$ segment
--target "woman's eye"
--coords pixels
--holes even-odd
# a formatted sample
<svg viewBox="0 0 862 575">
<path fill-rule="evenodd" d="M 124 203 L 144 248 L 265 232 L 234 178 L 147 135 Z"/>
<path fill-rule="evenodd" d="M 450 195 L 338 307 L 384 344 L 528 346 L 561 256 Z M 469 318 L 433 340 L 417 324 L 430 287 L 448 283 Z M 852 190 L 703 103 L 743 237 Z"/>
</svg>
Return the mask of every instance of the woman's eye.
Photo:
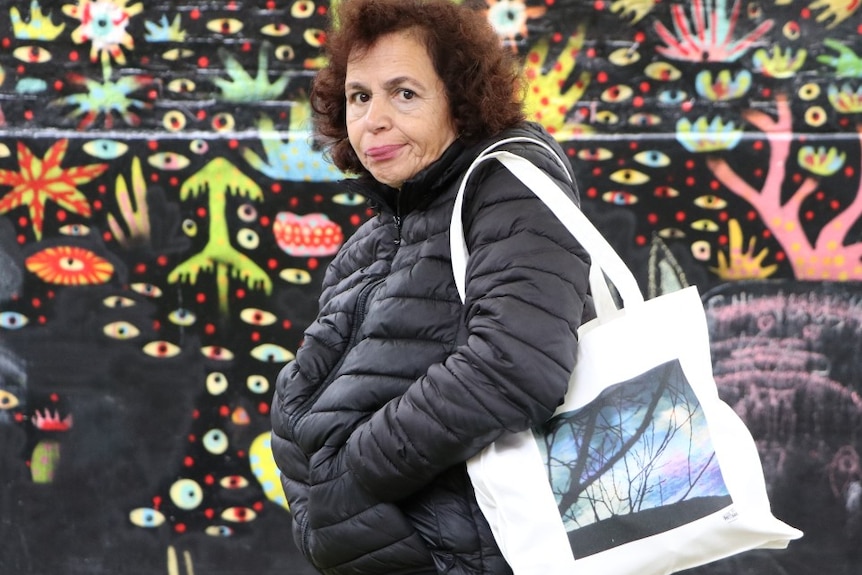
<svg viewBox="0 0 862 575">
<path fill-rule="evenodd" d="M 415 94 L 412 90 L 408 90 L 404 89 L 406 90 L 402 90 L 402 95 L 404 99 L 408 100 L 412 99 L 415 95 Z"/>
</svg>

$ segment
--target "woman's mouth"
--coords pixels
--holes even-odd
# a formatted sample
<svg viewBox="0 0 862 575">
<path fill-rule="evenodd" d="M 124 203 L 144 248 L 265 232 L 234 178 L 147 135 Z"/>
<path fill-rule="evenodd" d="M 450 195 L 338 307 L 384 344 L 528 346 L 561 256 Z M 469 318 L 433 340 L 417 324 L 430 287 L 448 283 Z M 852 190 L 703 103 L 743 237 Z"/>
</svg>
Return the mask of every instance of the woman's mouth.
<svg viewBox="0 0 862 575">
<path fill-rule="evenodd" d="M 376 146 L 366 150 L 365 155 L 370 159 L 374 161 L 383 161 L 391 159 L 395 157 L 403 145 L 397 144 L 393 145 Z"/>
</svg>

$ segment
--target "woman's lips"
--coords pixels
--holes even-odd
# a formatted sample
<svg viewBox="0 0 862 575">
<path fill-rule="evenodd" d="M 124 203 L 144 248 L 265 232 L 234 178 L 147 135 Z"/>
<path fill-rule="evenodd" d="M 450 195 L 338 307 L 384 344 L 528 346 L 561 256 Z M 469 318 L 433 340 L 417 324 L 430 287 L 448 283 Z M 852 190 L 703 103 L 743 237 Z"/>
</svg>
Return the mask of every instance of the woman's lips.
<svg viewBox="0 0 862 575">
<path fill-rule="evenodd" d="M 367 157 L 374 161 L 383 161 L 391 159 L 395 157 L 401 149 L 402 145 L 399 144 L 395 145 L 390 145 L 378 146 L 367 149 L 365 153 Z"/>
</svg>

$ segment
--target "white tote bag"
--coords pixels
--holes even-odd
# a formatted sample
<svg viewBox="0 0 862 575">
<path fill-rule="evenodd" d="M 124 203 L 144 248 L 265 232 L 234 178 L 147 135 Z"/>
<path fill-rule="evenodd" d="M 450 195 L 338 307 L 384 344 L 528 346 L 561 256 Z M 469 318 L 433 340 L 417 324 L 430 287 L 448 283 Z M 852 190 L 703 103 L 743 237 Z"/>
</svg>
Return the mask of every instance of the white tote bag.
<svg viewBox="0 0 862 575">
<path fill-rule="evenodd" d="M 489 147 L 467 170 L 456 200 L 450 232 L 454 277 L 463 301 L 467 251 L 460 217 L 466 181 L 478 163 L 493 159 L 501 162 L 548 205 L 593 258 L 590 281 L 598 316 L 579 328 L 578 360 L 563 404 L 543 427 L 503 437 L 466 463 L 476 496 L 503 554 L 516 575 L 664 575 L 756 548 L 783 548 L 803 534 L 772 516 L 760 460 L 751 433 L 731 408 L 719 398 L 713 375 L 705 312 L 695 286 L 645 301 L 630 270 L 588 219 L 545 173 L 521 156 L 493 149 L 512 141 L 529 141 L 550 149 L 563 167 L 565 161 L 539 140 L 514 138 Z M 625 307 L 618 310 L 601 270 L 619 292 Z"/>
</svg>

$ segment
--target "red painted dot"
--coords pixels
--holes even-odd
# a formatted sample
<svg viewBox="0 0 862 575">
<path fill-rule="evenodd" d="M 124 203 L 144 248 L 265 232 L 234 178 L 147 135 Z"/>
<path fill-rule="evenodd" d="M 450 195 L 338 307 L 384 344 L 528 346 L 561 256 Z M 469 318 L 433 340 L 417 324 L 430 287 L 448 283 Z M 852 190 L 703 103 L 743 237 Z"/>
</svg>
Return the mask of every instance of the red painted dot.
<svg viewBox="0 0 862 575">
<path fill-rule="evenodd" d="M 317 259 L 312 257 L 311 259 L 310 257 L 307 263 L 308 269 L 313 270 L 317 268 L 319 264 L 319 262 Z"/>
<path fill-rule="evenodd" d="M 642 246 L 646 245 L 647 241 L 646 237 L 642 235 L 638 235 L 637 237 L 636 235 L 635 241 L 637 245 Z"/>
<path fill-rule="evenodd" d="M 41 300 L 37 298 L 33 298 L 31 302 L 32 307 L 36 309 L 40 308 L 42 304 Z"/>
<path fill-rule="evenodd" d="M 185 533 L 187 529 L 185 524 L 181 523 L 174 525 L 174 530 L 178 533 Z"/>
<path fill-rule="evenodd" d="M 80 57 L 77 51 L 71 51 L 68 56 L 70 61 L 74 62 L 78 61 Z"/>
<path fill-rule="evenodd" d="M 202 56 L 198 58 L 198 62 L 197 64 L 199 68 L 207 68 L 209 65 L 209 60 L 206 56 Z"/>
<path fill-rule="evenodd" d="M 215 334 L 216 330 L 216 326 L 211 323 L 206 324 L 206 325 L 204 330 L 207 335 L 211 335 Z"/>
<path fill-rule="evenodd" d="M 602 71 L 601 71 L 597 74 L 596 78 L 599 83 L 606 83 L 608 80 L 608 76 L 606 72 Z"/>
<path fill-rule="evenodd" d="M 237 149 L 239 146 L 239 142 L 235 139 L 231 139 L 228 143 L 229 148 L 233 149 Z"/>
<path fill-rule="evenodd" d="M 190 456 L 186 456 L 183 461 L 183 465 L 186 467 L 190 467 L 194 466 L 194 459 Z"/>
<path fill-rule="evenodd" d="M 226 417 L 230 414 L 230 410 L 228 406 L 222 405 L 219 409 L 219 415 L 222 417 Z"/>
<path fill-rule="evenodd" d="M 198 8 L 194 8 L 190 13 L 190 17 L 194 20 L 196 20 L 200 18 L 201 17 L 201 13 L 199 9 Z"/>
<path fill-rule="evenodd" d="M 280 193 L 282 190 L 281 184 L 277 182 L 276 182 L 272 184 L 270 188 L 273 193 Z"/>
<path fill-rule="evenodd" d="M 163 255 L 159 255 L 156 261 L 158 265 L 163 267 L 167 265 L 168 261 L 167 257 Z"/>
<path fill-rule="evenodd" d="M 197 302 L 197 303 L 202 304 L 206 302 L 206 295 L 203 293 L 198 293 L 195 298 Z"/>
<path fill-rule="evenodd" d="M 142 263 L 138 263 L 134 268 L 134 272 L 137 274 L 142 274 L 146 273 L 147 269 L 147 268 L 146 264 Z"/>
<path fill-rule="evenodd" d="M 286 330 L 290 330 L 292 326 L 292 322 L 288 319 L 284 319 L 282 322 L 282 328 Z"/>
<path fill-rule="evenodd" d="M 63 82 L 60 80 L 55 80 L 53 86 L 56 91 L 61 91 L 63 88 Z"/>
<path fill-rule="evenodd" d="M 187 438 L 188 442 L 191 443 L 195 443 L 197 439 L 195 435 L 193 434 L 189 434 Z"/>
<path fill-rule="evenodd" d="M 243 299 L 246 295 L 246 291 L 241 288 L 236 290 L 236 295 L 237 299 Z"/>
<path fill-rule="evenodd" d="M 196 115 L 197 119 L 201 121 L 205 120 L 207 116 L 207 112 L 204 110 L 197 110 Z"/>
<path fill-rule="evenodd" d="M 659 219 L 657 214 L 653 213 L 649 213 L 647 217 L 648 222 L 652 225 L 653 225 L 657 224 Z"/>
<path fill-rule="evenodd" d="M 675 218 L 678 222 L 682 222 L 686 220 L 686 215 L 684 212 L 680 211 L 675 214 Z"/>
<path fill-rule="evenodd" d="M 201 218 L 205 218 L 207 214 L 207 211 L 205 207 L 202 206 L 197 208 L 196 213 L 197 217 Z"/>
</svg>

